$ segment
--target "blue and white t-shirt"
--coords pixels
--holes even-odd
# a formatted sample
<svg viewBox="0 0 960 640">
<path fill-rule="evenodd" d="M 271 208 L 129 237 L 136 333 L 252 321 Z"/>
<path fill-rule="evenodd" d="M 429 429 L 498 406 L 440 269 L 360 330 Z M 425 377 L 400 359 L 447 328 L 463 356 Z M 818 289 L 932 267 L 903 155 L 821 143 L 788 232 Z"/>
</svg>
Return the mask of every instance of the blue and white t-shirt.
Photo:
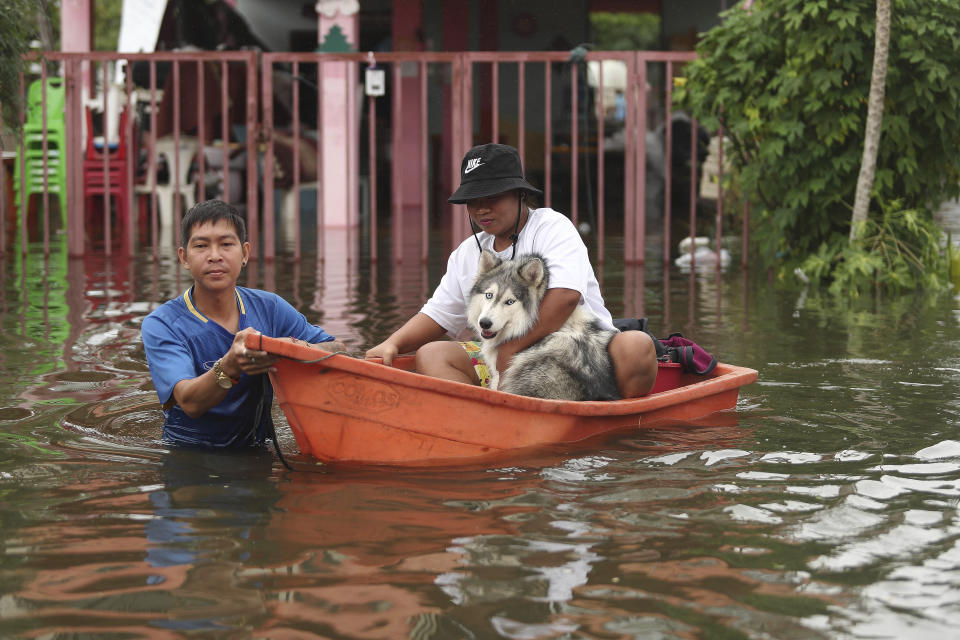
<svg viewBox="0 0 960 640">
<path fill-rule="evenodd" d="M 173 401 L 173 388 L 182 380 L 195 378 L 211 368 L 231 348 L 235 335 L 199 312 L 192 302 L 192 287 L 182 295 L 165 303 L 147 316 L 142 323 L 142 335 L 149 367 L 160 402 L 167 408 Z M 250 377 L 243 373 L 238 384 L 231 388 L 222 402 L 197 418 L 191 418 L 177 405 L 164 409 L 163 440 L 174 444 L 220 447 L 236 447 L 262 443 L 272 425 L 271 408 L 273 389 L 266 374 Z M 334 337 L 326 333 L 322 328 L 309 324 L 304 316 L 276 294 L 259 290 L 236 287 L 239 314 L 238 331 L 252 326 L 265 335 L 275 337 L 293 337 L 313 343 L 333 341 Z"/>
</svg>

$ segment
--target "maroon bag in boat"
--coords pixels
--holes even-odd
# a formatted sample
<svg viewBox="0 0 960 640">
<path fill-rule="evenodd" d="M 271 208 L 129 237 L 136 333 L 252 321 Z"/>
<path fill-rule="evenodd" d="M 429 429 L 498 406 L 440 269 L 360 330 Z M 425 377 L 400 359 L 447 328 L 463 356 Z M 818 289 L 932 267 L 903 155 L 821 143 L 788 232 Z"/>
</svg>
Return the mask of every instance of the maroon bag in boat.
<svg viewBox="0 0 960 640">
<path fill-rule="evenodd" d="M 620 318 L 613 321 L 614 326 L 620 331 L 636 330 L 645 332 L 653 339 L 658 361 L 680 363 L 684 372 L 705 375 L 713 371 L 717 364 L 717 359 L 694 342 L 685 338 L 679 333 L 674 333 L 664 340 L 657 339 L 649 330 L 647 318 Z"/>
<path fill-rule="evenodd" d="M 674 333 L 660 342 L 665 346 L 666 354 L 670 361 L 680 364 L 684 372 L 705 375 L 713 371 L 717 364 L 717 358 L 707 352 L 694 342 L 685 338 L 679 333 Z"/>
</svg>

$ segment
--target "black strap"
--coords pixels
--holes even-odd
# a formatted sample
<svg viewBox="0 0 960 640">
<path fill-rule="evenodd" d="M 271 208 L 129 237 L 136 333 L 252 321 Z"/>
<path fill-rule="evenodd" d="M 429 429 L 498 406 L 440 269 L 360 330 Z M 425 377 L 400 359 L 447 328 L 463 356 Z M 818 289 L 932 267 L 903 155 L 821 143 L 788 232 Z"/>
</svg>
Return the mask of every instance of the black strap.
<svg viewBox="0 0 960 640">
<path fill-rule="evenodd" d="M 256 375 L 254 380 L 251 384 L 251 393 L 257 393 L 259 397 L 254 414 L 253 429 L 254 439 L 263 417 L 263 413 L 265 409 L 267 394 L 267 373 Z M 280 448 L 275 427 L 271 418 L 268 422 L 268 430 L 266 434 L 272 441 L 277 454 L 283 465 L 290 471 L 294 470 L 284 457 Z"/>
<path fill-rule="evenodd" d="M 629 331 L 641 331 L 647 334 L 653 341 L 656 352 L 656 356 L 658 360 L 664 360 L 667 354 L 666 348 L 661 341 L 654 336 L 648 329 L 648 322 L 647 318 L 618 318 L 613 320 L 614 327 L 620 332 Z"/>
<path fill-rule="evenodd" d="M 648 322 L 647 318 L 619 318 L 613 320 L 614 327 L 622 332 L 624 331 L 635 330 L 647 332 Z"/>
<path fill-rule="evenodd" d="M 269 431 L 267 435 L 271 438 L 276 452 L 283 465 L 290 471 L 296 471 L 286 460 L 279 445 L 276 429 L 271 418 L 269 422 Z M 260 399 L 256 411 L 257 419 L 254 424 L 258 426 L 262 415 L 263 405 L 265 404 L 266 392 L 267 374 L 258 375 L 260 387 Z M 335 355 L 348 355 L 343 352 L 332 352 L 317 359 L 308 361 L 298 360 L 299 362 L 310 363 L 320 362 L 329 358 Z M 261 351 L 262 349 L 262 333 L 261 335 Z"/>
</svg>

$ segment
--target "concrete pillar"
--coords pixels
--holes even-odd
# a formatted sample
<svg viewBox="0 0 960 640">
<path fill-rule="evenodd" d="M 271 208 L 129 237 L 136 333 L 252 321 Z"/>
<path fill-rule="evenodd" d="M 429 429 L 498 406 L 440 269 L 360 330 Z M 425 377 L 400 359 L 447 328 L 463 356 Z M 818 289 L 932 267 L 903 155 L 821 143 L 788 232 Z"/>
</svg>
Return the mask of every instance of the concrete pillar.
<svg viewBox="0 0 960 640">
<path fill-rule="evenodd" d="M 347 228 L 358 226 L 358 204 L 359 195 L 357 181 L 359 162 L 357 157 L 359 117 L 358 84 L 354 65 L 344 62 L 323 62 L 320 66 L 320 85 L 322 93 L 322 110 L 319 137 L 323 155 L 322 179 L 323 189 L 323 217 L 327 228 Z M 315 6 L 318 16 L 318 52 L 356 51 L 359 33 L 358 16 L 360 5 L 358 0 L 318 0 Z"/>
<path fill-rule="evenodd" d="M 443 3 L 442 12 L 442 24 L 443 30 L 442 41 L 443 51 L 463 51 L 468 49 L 470 8 L 466 0 L 449 0 Z M 450 195 L 459 185 L 460 162 L 464 151 L 470 148 L 470 144 L 462 140 L 454 140 L 451 119 L 444 117 L 443 124 L 442 146 L 440 162 L 447 162 L 447 166 L 441 168 L 438 173 L 440 193 Z M 446 215 L 452 216 L 447 243 L 450 248 L 456 247 L 470 232 L 465 206 L 447 204 L 444 199 Z M 444 113 L 452 113 L 463 108 L 460 98 L 453 95 L 449 88 L 444 91 L 443 98 Z M 472 126 L 469 134 L 472 139 Z"/>
<path fill-rule="evenodd" d="M 421 186 L 426 178 L 424 174 L 424 135 L 421 113 L 428 106 L 423 103 L 421 93 L 422 69 L 417 61 L 402 62 L 393 76 L 398 82 L 388 82 L 388 96 L 393 106 L 393 158 L 403 158 L 403 162 L 392 162 L 391 167 L 391 182 L 395 191 L 392 196 L 393 223 L 390 230 L 393 235 L 394 261 L 413 259 L 419 261 L 421 254 L 425 255 L 420 246 L 420 236 L 425 220 L 424 194 Z M 392 38 L 394 50 L 400 52 L 422 51 L 422 3 L 405 0 L 393 0 L 392 17 Z"/>
<path fill-rule="evenodd" d="M 89 52 L 92 48 L 92 0 L 61 0 L 61 50 L 65 52 Z M 65 124 L 67 132 L 75 132 L 84 128 L 83 105 L 85 100 L 91 96 L 93 87 L 91 65 L 86 61 L 67 61 L 64 65 L 66 103 Z M 85 252 L 84 209 L 82 205 L 83 179 L 81 162 L 67 163 L 67 201 L 71 204 L 67 216 L 67 236 L 68 254 L 72 257 L 82 256 Z M 80 158 L 83 151 L 81 135 L 68 135 L 66 141 L 66 158 Z"/>
<path fill-rule="evenodd" d="M 61 52 L 88 52 L 92 50 L 93 38 L 93 25 L 92 10 L 93 0 L 61 0 Z M 90 64 L 85 62 L 82 69 L 83 83 L 83 93 L 84 99 L 90 97 L 92 88 Z"/>
<path fill-rule="evenodd" d="M 398 181 L 401 186 L 399 196 L 401 207 L 419 207 L 421 196 L 419 187 L 421 164 L 421 143 L 424 133 L 421 129 L 420 112 L 426 106 L 421 104 L 420 85 L 421 81 L 419 64 L 414 61 L 400 64 L 400 80 L 403 99 L 398 113 L 394 115 L 395 129 L 398 135 L 393 157 L 405 159 L 403 163 L 394 163 L 393 170 L 404 177 Z M 404 0 L 394 0 L 393 5 L 392 36 L 395 51 L 423 51 L 423 44 L 417 34 L 422 31 L 422 5 Z"/>
<path fill-rule="evenodd" d="M 91 50 L 92 40 L 92 0 L 61 0 L 61 50 L 65 52 L 70 51 L 85 52 Z"/>
</svg>

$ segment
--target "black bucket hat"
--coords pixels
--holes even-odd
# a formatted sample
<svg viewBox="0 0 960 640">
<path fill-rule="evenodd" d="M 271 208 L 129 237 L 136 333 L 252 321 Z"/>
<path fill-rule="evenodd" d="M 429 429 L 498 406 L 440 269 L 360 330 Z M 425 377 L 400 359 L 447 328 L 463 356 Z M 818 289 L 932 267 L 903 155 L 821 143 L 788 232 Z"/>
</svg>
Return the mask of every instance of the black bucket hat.
<svg viewBox="0 0 960 640">
<path fill-rule="evenodd" d="M 464 156 L 461 167 L 461 185 L 448 199 L 449 203 L 462 204 L 474 199 L 498 194 L 515 189 L 520 189 L 542 196 L 542 192 L 525 180 L 519 154 L 516 148 L 508 145 L 490 143 L 473 147 Z"/>
</svg>

